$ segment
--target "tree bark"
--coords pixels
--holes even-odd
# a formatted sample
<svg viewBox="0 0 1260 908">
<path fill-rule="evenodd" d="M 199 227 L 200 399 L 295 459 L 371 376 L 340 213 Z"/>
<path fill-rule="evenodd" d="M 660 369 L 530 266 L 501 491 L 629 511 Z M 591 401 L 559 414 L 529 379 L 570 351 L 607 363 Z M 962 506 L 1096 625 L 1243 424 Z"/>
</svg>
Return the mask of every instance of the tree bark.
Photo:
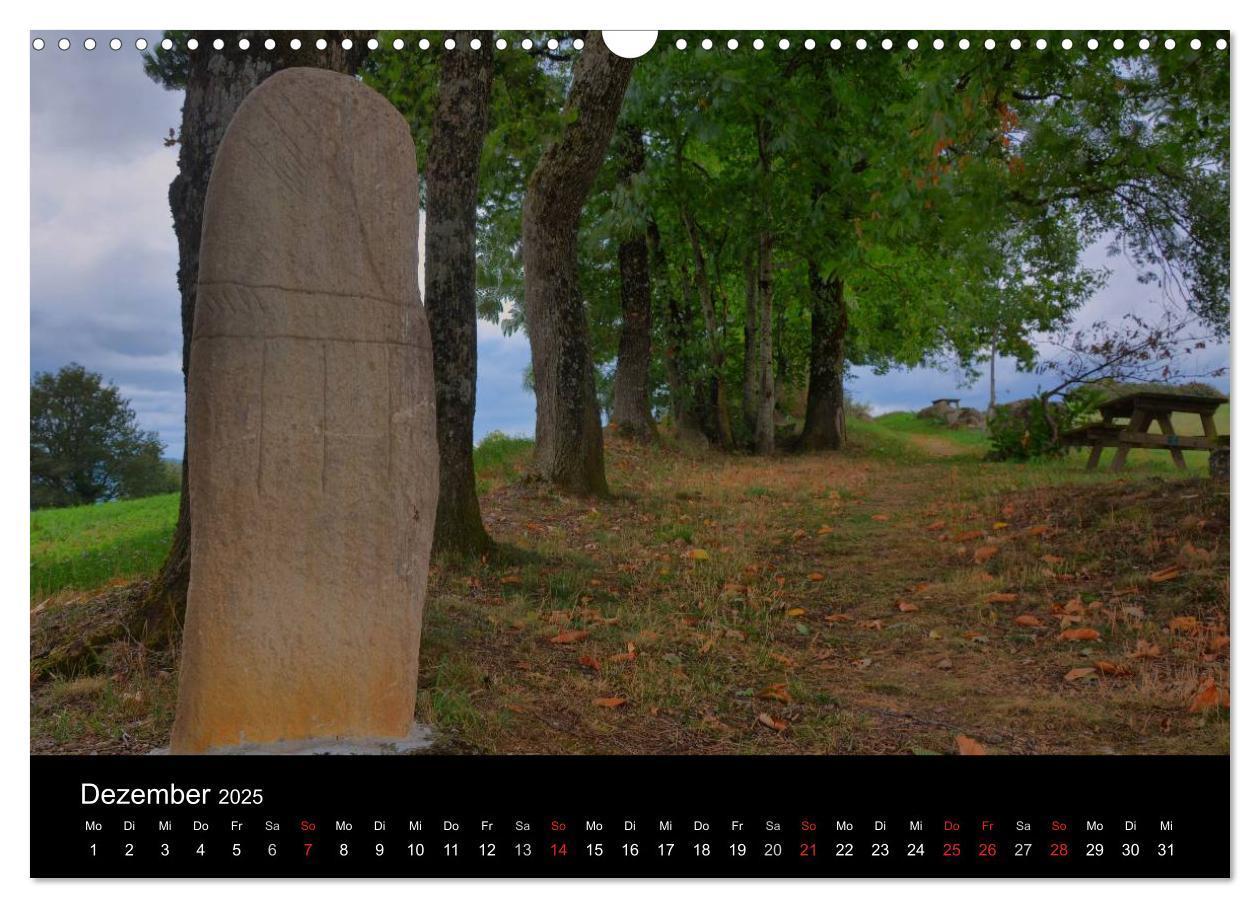
<svg viewBox="0 0 1260 908">
<path fill-rule="evenodd" d="M 492 544 L 482 522 L 476 490 L 473 460 L 473 440 L 477 371 L 476 227 L 480 161 L 488 125 L 493 72 L 492 34 L 488 32 L 453 32 L 456 49 L 442 53 L 439 89 L 427 156 L 425 195 L 424 301 L 433 341 L 440 477 L 433 550 L 466 554 L 486 552 Z M 469 45 L 472 38 L 480 38 L 480 49 L 472 50 Z"/>
<path fill-rule="evenodd" d="M 773 259 L 773 235 L 771 231 L 770 164 L 768 131 L 764 120 L 758 119 L 756 129 L 762 185 L 762 209 L 763 225 L 758 238 L 758 311 L 759 315 L 758 358 L 759 391 L 755 435 L 755 452 L 760 455 L 773 455 L 775 444 L 775 428 L 774 421 L 775 395 L 773 367 Z"/>
<path fill-rule="evenodd" d="M 558 139 L 545 150 L 528 181 L 522 211 L 523 260 L 525 276 L 524 299 L 537 404 L 535 463 L 541 478 L 572 494 L 608 495 L 604 470 L 603 441 L 585 307 L 578 281 L 577 242 L 579 218 L 607 149 L 634 63 L 609 51 L 598 32 L 591 31 L 575 64 L 565 112 L 566 125 Z"/>
<path fill-rule="evenodd" d="M 614 379 L 612 420 L 621 432 L 646 441 L 657 435 L 651 409 L 650 369 L 652 320 L 651 282 L 647 234 L 642 231 L 619 244 L 618 259 L 622 324 L 619 339 L 616 373 Z M 642 131 L 630 125 L 623 132 L 623 150 L 625 163 L 621 180 L 627 184 L 644 169 L 645 155 Z"/>
<path fill-rule="evenodd" d="M 796 444 L 799 450 L 839 450 L 845 442 L 843 378 L 845 339 L 847 332 L 847 305 L 844 298 L 844 282 L 838 280 L 824 281 L 816 263 L 809 262 L 809 282 L 811 297 L 811 339 L 809 380 L 804 428 Z"/>
<path fill-rule="evenodd" d="M 750 436 L 755 432 L 756 421 L 758 409 L 759 375 L 758 356 L 758 257 L 755 253 L 749 255 L 745 264 L 746 289 L 745 296 L 743 380 L 742 385 L 742 412 L 745 425 Z"/>
<path fill-rule="evenodd" d="M 690 212 L 684 207 L 682 211 L 682 217 L 692 251 L 694 272 L 693 278 L 706 328 L 707 347 L 711 372 L 710 385 L 712 390 L 710 395 L 717 441 L 724 451 L 733 449 L 733 435 L 730 422 L 725 380 L 725 357 L 718 331 L 713 289 L 710 281 L 699 230 Z"/>
<path fill-rule="evenodd" d="M 215 154 L 232 117 L 246 96 L 271 74 L 291 66 L 316 66 L 353 74 L 366 55 L 365 36 L 352 32 L 330 34 L 327 49 L 319 51 L 307 35 L 299 51 L 290 48 L 291 35 L 280 33 L 197 32 L 198 50 L 189 52 L 179 136 L 178 172 L 168 191 L 179 257 L 177 274 L 182 332 L 182 369 L 186 388 L 196 298 L 203 207 Z M 178 640 L 186 602 L 190 552 L 190 504 L 188 494 L 188 457 L 185 443 L 179 512 L 170 550 L 141 608 L 128 624 L 127 633 L 150 646 L 163 646 Z M 276 39 L 276 49 L 267 52 L 262 43 L 267 36 Z M 352 50 L 344 50 L 340 43 L 345 35 L 354 38 Z M 224 51 L 213 51 L 213 41 L 219 36 L 226 42 Z M 236 46 L 241 37 L 249 37 L 250 49 L 243 51 Z"/>
</svg>

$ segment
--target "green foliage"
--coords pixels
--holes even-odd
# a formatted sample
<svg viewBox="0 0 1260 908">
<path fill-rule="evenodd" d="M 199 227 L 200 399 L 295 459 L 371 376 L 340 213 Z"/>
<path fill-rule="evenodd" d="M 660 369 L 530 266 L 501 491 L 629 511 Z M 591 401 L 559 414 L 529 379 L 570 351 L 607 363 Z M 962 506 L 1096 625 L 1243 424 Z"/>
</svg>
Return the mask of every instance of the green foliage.
<svg viewBox="0 0 1260 908">
<path fill-rule="evenodd" d="M 114 580 L 127 580 L 152 574 L 160 567 L 167 553 L 178 513 L 179 494 L 167 494 L 128 501 L 115 501 L 76 507 L 39 510 L 30 514 L 30 583 L 32 600 L 38 600 L 65 589 L 92 590 Z"/>
<path fill-rule="evenodd" d="M 137 424 L 135 414 L 116 386 L 73 362 L 55 373 L 38 373 L 32 381 L 30 403 L 31 508 L 62 507 L 118 498 L 140 497 L 172 490 L 171 474 L 162 458 L 163 446 L 155 433 L 143 431 Z"/>
<path fill-rule="evenodd" d="M 1022 461 L 1062 456 L 1065 450 L 1060 438 L 1063 433 L 1088 421 L 1097 411 L 1098 406 L 1108 397 L 1103 391 L 1092 387 L 1077 387 L 1065 394 L 1060 401 L 1051 401 L 1041 396 L 997 407 L 988 424 L 990 439 L 989 459 Z"/>
</svg>

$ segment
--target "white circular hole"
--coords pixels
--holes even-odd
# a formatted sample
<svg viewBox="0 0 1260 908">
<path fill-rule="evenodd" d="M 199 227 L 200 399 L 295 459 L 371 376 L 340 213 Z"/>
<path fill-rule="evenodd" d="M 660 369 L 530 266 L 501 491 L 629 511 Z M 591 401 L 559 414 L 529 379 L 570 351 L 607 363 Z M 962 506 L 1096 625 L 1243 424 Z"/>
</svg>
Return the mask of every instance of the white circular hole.
<svg viewBox="0 0 1260 908">
<path fill-rule="evenodd" d="M 238 42 L 238 48 L 243 51 L 248 50 L 250 46 L 250 41 L 246 38 L 241 38 Z"/>
<path fill-rule="evenodd" d="M 779 50 L 786 50 L 790 48 L 790 43 L 789 39 L 785 38 L 781 38 L 778 43 Z"/>
<path fill-rule="evenodd" d="M 812 38 L 807 38 L 804 42 L 804 46 L 806 50 L 811 50 L 815 49 L 816 45 L 816 41 Z"/>
<path fill-rule="evenodd" d="M 1193 38 L 1190 43 L 1190 47 L 1195 50 L 1199 50 L 1202 46 L 1202 42 L 1197 38 Z"/>
<path fill-rule="evenodd" d="M 764 40 L 760 38 L 756 38 L 753 42 L 753 48 L 759 51 L 764 48 Z"/>
<path fill-rule="evenodd" d="M 85 39 L 83 45 L 85 49 L 89 51 L 94 50 L 96 46 L 96 42 L 94 38 L 89 37 Z"/>
<path fill-rule="evenodd" d="M 32 42 L 33 49 L 37 51 L 41 50 L 45 47 L 45 43 L 42 38 L 36 37 Z"/>
<path fill-rule="evenodd" d="M 507 41 L 502 38 L 498 38 L 495 45 L 497 49 L 501 51 L 507 49 Z"/>
<path fill-rule="evenodd" d="M 395 51 L 399 51 L 403 50 L 405 46 L 405 42 L 400 38 L 395 38 L 392 42 L 392 46 Z"/>
<path fill-rule="evenodd" d="M 533 45 L 532 40 L 528 38 L 524 38 L 521 42 L 521 48 L 528 51 L 532 49 Z"/>
<path fill-rule="evenodd" d="M 1112 43 L 1114 49 L 1119 50 L 1123 49 L 1124 45 L 1124 40 L 1121 38 L 1115 38 Z"/>
<path fill-rule="evenodd" d="M 116 51 L 122 48 L 122 41 L 116 37 L 111 39 L 109 43 L 110 49 Z"/>
<path fill-rule="evenodd" d="M 315 43 L 316 48 L 321 51 L 325 50 L 327 47 L 327 40 L 321 37 L 322 38 L 317 39 Z"/>
<path fill-rule="evenodd" d="M 867 41 L 863 38 L 859 38 L 856 42 L 856 47 L 860 50 L 865 50 L 867 46 Z"/>
<path fill-rule="evenodd" d="M 269 37 L 264 40 L 264 48 L 269 51 L 274 50 L 277 44 L 274 38 Z"/>
<path fill-rule="evenodd" d="M 63 51 L 68 50 L 70 46 L 70 42 L 68 38 L 63 38 L 58 41 L 58 48 Z"/>
<path fill-rule="evenodd" d="M 290 42 L 290 48 L 293 50 L 298 50 L 301 48 L 302 44 L 301 40 L 297 38 L 293 38 Z"/>
<path fill-rule="evenodd" d="M 367 40 L 367 46 L 370 50 L 374 50 L 378 49 L 379 45 L 379 41 L 374 37 Z"/>
<path fill-rule="evenodd" d="M 1069 50 L 1073 47 L 1073 43 L 1070 38 L 1064 38 L 1061 43 L 1061 47 L 1065 50 Z"/>
<path fill-rule="evenodd" d="M 1010 45 L 1011 49 L 1018 50 L 1022 47 L 1022 42 L 1017 38 L 1011 38 Z"/>
<path fill-rule="evenodd" d="M 146 39 L 142 38 L 138 38 L 135 42 L 135 48 L 142 51 L 148 48 L 148 43 Z"/>
<path fill-rule="evenodd" d="M 221 38 L 213 40 L 213 46 L 215 50 L 221 51 L 225 47 L 224 42 Z"/>
<path fill-rule="evenodd" d="M 940 38 L 933 39 L 933 45 L 934 49 L 938 50 L 942 50 L 945 44 L 944 40 Z"/>
<path fill-rule="evenodd" d="M 165 50 L 172 50 L 174 46 L 173 40 L 169 38 L 164 38 L 161 43 L 162 48 Z"/>
<path fill-rule="evenodd" d="M 970 45 L 969 39 L 965 38 L 959 40 L 958 45 L 960 49 L 965 50 L 969 49 Z"/>
<path fill-rule="evenodd" d="M 911 50 L 915 50 L 918 48 L 919 44 L 918 40 L 915 38 L 911 38 L 907 40 L 906 46 Z"/>
<path fill-rule="evenodd" d="M 1148 50 L 1150 46 L 1150 42 L 1147 38 L 1142 38 L 1139 42 L 1139 48 L 1143 50 Z"/>
<path fill-rule="evenodd" d="M 1169 38 L 1164 41 L 1164 46 L 1166 50 L 1172 50 L 1176 48 L 1176 44 L 1175 39 Z"/>
<path fill-rule="evenodd" d="M 573 41 L 573 45 L 574 49 L 578 50 L 582 50 L 584 47 L 584 40 L 580 38 L 575 38 Z"/>
<path fill-rule="evenodd" d="M 711 39 L 706 37 L 702 40 L 701 45 L 702 49 L 707 50 L 705 51 L 712 49 L 713 43 Z"/>
<path fill-rule="evenodd" d="M 187 45 L 188 50 L 193 51 L 197 50 L 199 46 L 199 41 L 195 38 L 190 38 L 187 42 L 186 47 Z"/>
<path fill-rule="evenodd" d="M 687 42 L 685 38 L 678 38 L 675 43 L 676 49 L 681 50 L 685 50 L 687 47 Z"/>
<path fill-rule="evenodd" d="M 739 44 L 738 39 L 732 38 L 727 41 L 727 46 L 729 50 L 735 50 L 739 48 Z"/>
<path fill-rule="evenodd" d="M 475 51 L 476 50 L 480 50 L 482 46 L 482 41 L 478 38 L 474 38 L 470 40 L 470 48 Z"/>
<path fill-rule="evenodd" d="M 837 38 L 833 38 L 830 42 L 830 47 L 832 50 L 836 50 L 840 49 L 841 45 L 841 41 Z"/>
<path fill-rule="evenodd" d="M 892 39 L 886 38 L 881 41 L 881 45 L 884 50 L 891 50 L 893 45 Z"/>
<path fill-rule="evenodd" d="M 426 38 L 421 38 L 418 45 L 421 50 L 428 50 L 430 47 L 430 41 Z M 506 48 L 506 41 L 504 45 Z"/>
<path fill-rule="evenodd" d="M 1227 40 L 1223 38 L 1218 38 L 1215 45 L 1218 50 L 1223 50 L 1227 49 L 1228 45 Z"/>
<path fill-rule="evenodd" d="M 455 49 L 456 43 L 453 38 L 446 38 L 443 43 L 444 48 L 449 51 Z"/>
<path fill-rule="evenodd" d="M 352 49 L 353 45 L 353 41 L 349 38 L 344 38 L 341 42 L 341 46 L 343 50 L 348 50 Z"/>
<path fill-rule="evenodd" d="M 1094 38 L 1090 38 L 1087 42 L 1087 46 L 1089 50 L 1097 50 L 1099 46 L 1098 40 Z"/>
<path fill-rule="evenodd" d="M 1047 46 L 1048 42 L 1044 38 L 1040 38 L 1035 42 L 1035 46 L 1040 50 L 1045 50 Z"/>
<path fill-rule="evenodd" d="M 553 38 L 547 41 L 547 45 L 548 49 L 554 51 L 558 49 L 559 43 L 557 39 Z"/>
<path fill-rule="evenodd" d="M 984 41 L 984 46 L 986 50 L 994 50 L 996 46 L 996 42 L 995 39 L 989 38 Z"/>
</svg>

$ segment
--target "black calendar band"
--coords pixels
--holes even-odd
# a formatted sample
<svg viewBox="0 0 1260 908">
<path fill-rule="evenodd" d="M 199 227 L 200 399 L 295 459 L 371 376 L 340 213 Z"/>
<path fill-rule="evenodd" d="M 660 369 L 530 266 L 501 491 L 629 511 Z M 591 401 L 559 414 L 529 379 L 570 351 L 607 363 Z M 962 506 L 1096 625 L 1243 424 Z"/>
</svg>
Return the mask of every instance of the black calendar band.
<svg viewBox="0 0 1260 908">
<path fill-rule="evenodd" d="M 801 877 L 834 878 L 925 877 L 1225 877 L 1229 875 L 1229 758 L 1197 756 L 1054 757 L 803 757 L 267 756 L 198 757 L 32 756 L 32 877 Z"/>
</svg>

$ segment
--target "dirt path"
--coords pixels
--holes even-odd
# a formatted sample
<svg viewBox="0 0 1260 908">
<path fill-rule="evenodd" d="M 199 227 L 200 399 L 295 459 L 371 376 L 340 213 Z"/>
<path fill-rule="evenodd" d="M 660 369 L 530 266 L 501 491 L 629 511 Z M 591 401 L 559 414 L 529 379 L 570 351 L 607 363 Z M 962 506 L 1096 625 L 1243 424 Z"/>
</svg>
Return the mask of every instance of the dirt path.
<svg viewBox="0 0 1260 908">
<path fill-rule="evenodd" d="M 974 449 L 956 441 L 935 435 L 928 435 L 909 433 L 903 433 L 901 437 L 923 452 L 932 456 L 946 458 L 970 454 L 974 454 Z"/>
</svg>

